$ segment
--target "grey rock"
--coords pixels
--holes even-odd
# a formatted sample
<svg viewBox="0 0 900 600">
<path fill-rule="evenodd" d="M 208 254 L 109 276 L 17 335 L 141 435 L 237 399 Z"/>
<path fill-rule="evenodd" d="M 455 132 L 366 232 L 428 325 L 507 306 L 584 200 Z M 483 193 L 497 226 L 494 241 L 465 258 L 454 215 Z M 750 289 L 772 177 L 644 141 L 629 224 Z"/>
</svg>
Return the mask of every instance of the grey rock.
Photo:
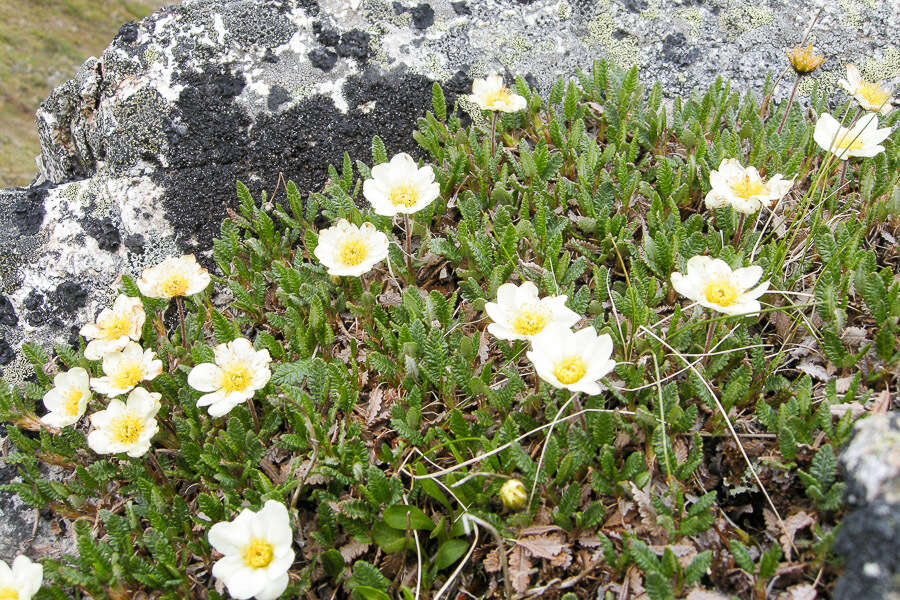
<svg viewBox="0 0 900 600">
<path fill-rule="evenodd" d="M 895 412 L 867 417 L 856 424 L 853 438 L 841 455 L 840 461 L 846 476 L 847 488 L 847 500 L 851 510 L 843 520 L 835 540 L 835 550 L 845 558 L 845 569 L 835 588 L 834 599 L 855 598 L 879 598 L 895 600 L 900 599 L 900 502 L 900 413 Z"/>
</svg>

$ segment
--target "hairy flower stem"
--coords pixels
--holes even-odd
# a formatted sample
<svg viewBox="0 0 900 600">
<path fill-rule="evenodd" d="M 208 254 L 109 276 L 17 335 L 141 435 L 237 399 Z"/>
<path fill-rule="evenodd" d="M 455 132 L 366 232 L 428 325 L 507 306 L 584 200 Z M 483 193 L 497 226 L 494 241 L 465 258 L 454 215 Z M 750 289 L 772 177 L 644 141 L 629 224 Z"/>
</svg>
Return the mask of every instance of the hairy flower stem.
<svg viewBox="0 0 900 600">
<path fill-rule="evenodd" d="M 408 213 L 404 213 L 406 235 L 405 250 L 405 254 L 407 273 L 407 282 L 412 285 L 415 281 L 415 276 L 413 270 L 413 266 L 411 249 L 412 231 L 411 222 Z"/>
<path fill-rule="evenodd" d="M 784 115 L 777 130 L 777 133 L 780 134 L 786 122 L 800 82 L 801 76 L 798 74 L 795 79 L 795 82 L 790 96 L 788 102 Z"/>
<path fill-rule="evenodd" d="M 187 349 L 187 340 L 185 323 L 183 303 L 183 298 L 177 295 L 176 300 L 176 304 L 178 312 L 181 330 L 181 346 Z"/>
<path fill-rule="evenodd" d="M 734 233 L 732 243 L 736 250 L 737 248 L 742 236 L 742 232 L 745 224 L 746 215 L 742 213 L 740 217 L 739 222 L 736 228 Z"/>
<path fill-rule="evenodd" d="M 495 129 L 496 125 L 497 113 L 492 111 L 491 126 L 491 143 L 490 147 L 491 151 L 491 158 L 494 154 L 495 144 Z"/>
<path fill-rule="evenodd" d="M 256 432 L 259 432 L 260 428 L 260 423 L 259 418 L 256 411 L 254 403 L 252 397 L 248 401 L 248 407 L 255 425 Z"/>
<path fill-rule="evenodd" d="M 711 318 L 708 320 L 707 335 L 703 352 L 702 364 L 705 366 L 709 358 L 708 353 L 711 346 L 712 340 L 718 324 L 717 320 Z"/>
</svg>

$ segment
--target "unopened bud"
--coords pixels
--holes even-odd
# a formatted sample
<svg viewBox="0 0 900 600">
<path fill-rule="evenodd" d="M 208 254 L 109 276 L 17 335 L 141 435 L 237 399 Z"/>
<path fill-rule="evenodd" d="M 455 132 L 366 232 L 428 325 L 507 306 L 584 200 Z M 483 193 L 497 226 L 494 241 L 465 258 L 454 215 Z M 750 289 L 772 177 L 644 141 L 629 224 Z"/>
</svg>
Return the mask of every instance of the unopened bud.
<svg viewBox="0 0 900 600">
<path fill-rule="evenodd" d="M 519 510 L 524 507 L 527 499 L 527 492 L 523 483 L 517 479 L 509 479 L 503 485 L 500 490 L 499 494 L 502 502 L 505 507 L 514 510 Z"/>
</svg>

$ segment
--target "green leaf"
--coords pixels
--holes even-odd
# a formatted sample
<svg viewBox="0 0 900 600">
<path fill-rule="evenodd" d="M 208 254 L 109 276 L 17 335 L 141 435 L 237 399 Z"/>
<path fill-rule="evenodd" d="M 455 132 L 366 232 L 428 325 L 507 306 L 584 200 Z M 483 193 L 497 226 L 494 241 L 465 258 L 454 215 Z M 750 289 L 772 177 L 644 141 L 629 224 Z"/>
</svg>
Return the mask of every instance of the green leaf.
<svg viewBox="0 0 900 600">
<path fill-rule="evenodd" d="M 445 542 L 439 547 L 434 559 L 434 565 L 436 570 L 441 570 L 450 566 L 456 562 L 461 557 L 465 554 L 469 546 L 468 541 L 461 539 L 450 539 Z"/>
<path fill-rule="evenodd" d="M 434 113 L 438 120 L 443 121 L 446 119 L 446 102 L 441 87 L 436 81 L 432 87 L 432 105 Z"/>
<path fill-rule="evenodd" d="M 415 506 L 400 504 L 396 504 L 385 509 L 383 517 L 385 522 L 396 529 L 404 530 L 409 529 L 425 529 L 430 530 L 434 528 L 434 523 L 425 513 Z"/>
</svg>

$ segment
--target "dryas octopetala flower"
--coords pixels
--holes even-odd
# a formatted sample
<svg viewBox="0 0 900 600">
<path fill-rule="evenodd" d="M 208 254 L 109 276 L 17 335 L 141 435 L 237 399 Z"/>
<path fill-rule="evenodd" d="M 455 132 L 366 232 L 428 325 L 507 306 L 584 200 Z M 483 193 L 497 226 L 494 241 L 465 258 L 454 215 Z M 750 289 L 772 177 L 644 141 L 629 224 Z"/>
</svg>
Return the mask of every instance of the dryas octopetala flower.
<svg viewBox="0 0 900 600">
<path fill-rule="evenodd" d="M 211 416 L 218 417 L 223 415 L 239 404 L 251 398 L 257 390 L 262 389 L 270 379 L 271 373 L 269 367 L 271 360 L 268 350 L 256 351 L 250 341 L 244 338 L 238 338 L 230 342 L 218 345 L 214 350 L 215 363 L 203 363 L 195 366 L 188 375 L 188 383 L 193 389 L 206 393 L 198 399 L 198 406 L 209 406 L 208 412 Z"/>
<path fill-rule="evenodd" d="M 485 310 L 493 322 L 488 325 L 487 330 L 497 338 L 507 340 L 521 340 L 530 339 L 552 323 L 558 323 L 568 328 L 573 326 L 580 319 L 579 315 L 566 306 L 567 295 L 560 295 L 551 297 L 539 298 L 537 286 L 533 282 L 527 281 L 518 286 L 507 282 L 497 289 L 497 301 L 485 303 Z"/>
<path fill-rule="evenodd" d="M 23 555 L 19 555 L 13 561 L 11 567 L 4 561 L 0 560 L 0 600 L 30 600 L 41 587 L 43 578 L 43 568 L 41 564 L 32 562 L 29 558 Z"/>
<path fill-rule="evenodd" d="M 58 373 L 54 378 L 54 387 L 43 396 L 43 403 L 49 412 L 40 419 L 42 423 L 60 428 L 71 425 L 77 422 L 84 413 L 91 396 L 88 371 L 80 367 L 75 367 L 66 372 Z"/>
<path fill-rule="evenodd" d="M 730 158 L 722 160 L 717 170 L 711 171 L 709 177 L 711 188 L 705 198 L 705 204 L 708 209 L 720 208 L 729 205 L 739 212 L 752 215 L 763 207 L 769 208 L 773 201 L 779 200 L 789 191 L 793 184 L 793 180 L 783 180 L 781 174 L 776 174 L 767 181 L 763 180 L 756 168 L 752 166 L 745 168 L 735 159 Z"/>
<path fill-rule="evenodd" d="M 389 241 L 386 235 L 375 228 L 373 224 L 366 222 L 359 227 L 350 223 L 344 219 L 340 219 L 337 224 L 320 232 L 314 254 L 332 276 L 359 276 L 369 271 L 373 266 L 387 257 Z"/>
<path fill-rule="evenodd" d="M 118 399 L 112 399 L 106 409 L 92 414 L 90 418 L 92 429 L 87 438 L 88 446 L 99 454 L 114 454 L 124 452 L 133 457 L 141 456 L 149 450 L 152 437 L 159 431 L 155 417 L 160 407 L 161 394 L 149 392 L 143 388 L 135 388 L 128 396 L 125 403 Z"/>
<path fill-rule="evenodd" d="M 524 507 L 527 500 L 527 492 L 523 483 L 517 479 L 508 479 L 501 487 L 499 494 L 501 501 L 506 508 L 514 510 L 518 510 Z"/>
<path fill-rule="evenodd" d="M 813 136 L 817 144 L 827 152 L 833 152 L 839 159 L 844 160 L 850 157 L 873 157 L 886 149 L 880 144 L 891 134 L 891 127 L 879 129 L 876 115 L 867 113 L 851 127 L 844 127 L 831 115 L 823 112 L 817 120 Z"/>
<path fill-rule="evenodd" d="M 703 306 L 730 315 L 756 315 L 761 307 L 758 298 L 768 290 L 769 281 L 757 285 L 763 273 L 762 267 L 754 266 L 733 270 L 725 261 L 698 254 L 687 261 L 686 273 L 673 272 L 671 276 L 672 285 L 678 293 Z"/>
<path fill-rule="evenodd" d="M 87 324 L 80 329 L 80 335 L 90 340 L 85 349 L 84 356 L 89 360 L 100 360 L 104 354 L 121 350 L 130 340 L 139 341 L 145 320 L 145 315 L 141 299 L 124 295 L 118 295 L 111 309 L 107 308 L 100 312 L 95 323 Z"/>
<path fill-rule="evenodd" d="M 504 86 L 503 78 L 494 72 L 483 79 L 477 78 L 473 81 L 472 94 L 467 97 L 483 110 L 506 112 L 517 112 L 526 108 L 527 104 L 525 98 L 513 92 Z"/>
<path fill-rule="evenodd" d="M 804 47 L 797 46 L 786 52 L 791 65 L 798 74 L 804 74 L 809 73 L 815 70 L 823 63 L 825 59 L 824 55 L 818 54 L 814 51 L 813 45 L 810 44 L 804 48 Z"/>
<path fill-rule="evenodd" d="M 207 270 L 200 266 L 193 254 L 177 257 L 171 257 L 166 259 L 161 263 L 144 270 L 141 277 L 137 282 L 137 286 L 143 295 L 154 298 L 169 298 L 194 295 L 204 290 L 210 283 L 211 279 Z"/>
<path fill-rule="evenodd" d="M 598 335 L 593 326 L 574 332 L 559 323 L 548 326 L 531 340 L 532 348 L 526 355 L 534 366 L 538 376 L 555 387 L 593 395 L 599 394 L 601 389 L 597 381 L 611 371 L 616 363 L 611 358 L 613 348 L 611 337 L 607 334 Z"/>
<path fill-rule="evenodd" d="M 294 560 L 295 554 L 292 548 L 292 531 L 287 509 L 284 504 L 269 499 L 257 513 L 248 509 L 243 509 L 233 521 L 216 523 L 209 529 L 208 538 L 211 545 L 224 556 L 215 563 L 212 571 L 214 576 L 225 584 L 231 597 L 242 600 L 255 597 L 259 600 L 275 600 L 285 591 L 289 579 L 288 570 Z"/>
<path fill-rule="evenodd" d="M 142 349 L 140 345 L 134 342 L 128 342 L 121 351 L 105 353 L 102 360 L 103 377 L 91 379 L 91 386 L 96 392 L 112 397 L 127 393 L 142 381 L 148 381 L 157 377 L 162 371 L 162 362 L 156 358 L 155 352 L 150 349 Z"/>
<path fill-rule="evenodd" d="M 854 64 L 847 64 L 847 78 L 839 80 L 839 85 L 860 104 L 862 108 L 868 111 L 879 112 L 883 115 L 887 115 L 892 109 L 890 88 L 880 82 L 870 82 L 862 78 L 859 70 Z"/>
<path fill-rule="evenodd" d="M 384 216 L 393 216 L 403 213 L 411 214 L 419 211 L 435 200 L 440 195 L 440 186 L 435 180 L 434 172 L 431 164 L 419 167 L 410 155 L 398 152 L 389 162 L 376 165 L 371 169 L 371 178 L 364 180 L 363 192 L 366 199 L 372 206 L 375 213 Z"/>
</svg>

